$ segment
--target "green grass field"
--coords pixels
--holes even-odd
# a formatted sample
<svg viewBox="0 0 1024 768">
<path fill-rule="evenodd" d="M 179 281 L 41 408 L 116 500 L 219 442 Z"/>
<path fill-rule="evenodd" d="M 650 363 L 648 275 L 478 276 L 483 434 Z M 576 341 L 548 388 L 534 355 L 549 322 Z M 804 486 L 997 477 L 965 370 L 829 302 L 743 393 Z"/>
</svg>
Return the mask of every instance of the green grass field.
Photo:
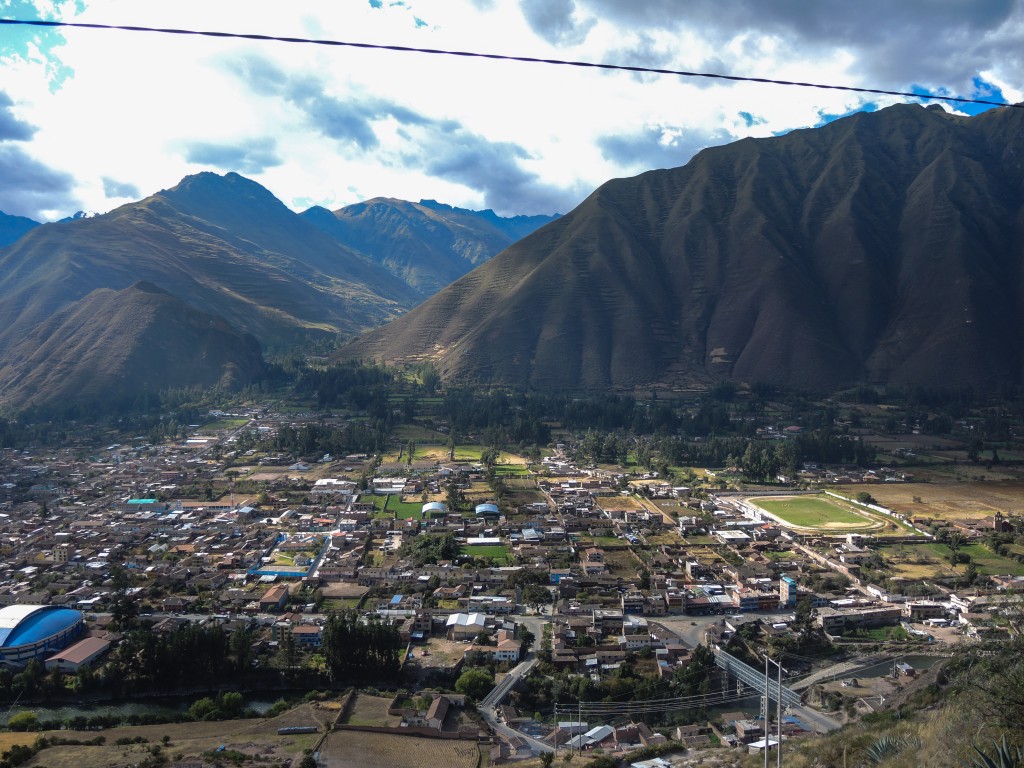
<svg viewBox="0 0 1024 768">
<path fill-rule="evenodd" d="M 200 428 L 199 432 L 237 429 L 248 423 L 249 419 L 244 417 L 237 418 L 225 418 L 205 423 Z"/>
<path fill-rule="evenodd" d="M 494 470 L 496 475 L 502 477 L 516 477 L 528 475 L 529 471 L 525 465 L 516 465 L 503 464 L 499 465 L 495 465 Z"/>
<path fill-rule="evenodd" d="M 757 499 L 751 502 L 793 526 L 804 528 L 819 528 L 838 531 L 864 529 L 876 526 L 870 519 L 843 508 L 823 498 L 811 496 L 780 499 Z"/>
<path fill-rule="evenodd" d="M 472 546 L 462 546 L 462 554 L 474 557 L 491 559 L 496 561 L 505 562 L 509 562 L 509 552 L 507 546 L 503 545 L 472 545 Z"/>
<path fill-rule="evenodd" d="M 398 496 L 389 496 L 387 504 L 386 511 L 393 512 L 398 519 L 414 518 L 419 519 L 421 512 L 423 506 L 421 502 L 402 502 Z"/>
</svg>

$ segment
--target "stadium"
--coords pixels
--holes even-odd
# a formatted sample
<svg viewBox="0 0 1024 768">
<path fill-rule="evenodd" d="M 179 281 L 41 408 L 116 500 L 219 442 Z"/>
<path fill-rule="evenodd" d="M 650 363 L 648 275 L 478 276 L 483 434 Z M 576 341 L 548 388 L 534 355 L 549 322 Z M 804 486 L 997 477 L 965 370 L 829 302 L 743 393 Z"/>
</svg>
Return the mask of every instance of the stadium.
<svg viewBox="0 0 1024 768">
<path fill-rule="evenodd" d="M 33 605 L 12 605 L 0 609 L 0 663 L 9 666 L 23 667 L 33 658 L 43 659 L 66 647 L 84 632 L 84 616 L 80 611 L 55 606 Z"/>
</svg>

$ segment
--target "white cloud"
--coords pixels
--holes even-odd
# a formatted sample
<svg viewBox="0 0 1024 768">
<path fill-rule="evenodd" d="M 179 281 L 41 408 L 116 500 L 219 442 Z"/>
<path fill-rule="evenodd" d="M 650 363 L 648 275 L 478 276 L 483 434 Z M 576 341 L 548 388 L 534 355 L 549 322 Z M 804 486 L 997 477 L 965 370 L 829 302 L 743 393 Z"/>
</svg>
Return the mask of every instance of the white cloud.
<svg viewBox="0 0 1024 768">
<path fill-rule="evenodd" d="M 819 123 L 824 115 L 844 114 L 869 100 L 850 93 L 376 50 L 107 31 L 68 29 L 14 50 L 0 49 L 10 119 L 37 129 L 21 146 L 23 156 L 72 179 L 70 193 L 88 210 L 106 210 L 111 189 L 155 192 L 200 169 L 226 170 L 231 163 L 296 208 L 315 203 L 334 208 L 372 196 L 437 199 L 465 207 L 495 207 L 501 213 L 551 213 L 552 204 L 566 209 L 605 180 L 667 163 L 683 163 L 700 146 L 746 136 L 762 136 Z M 90 22 L 232 31 L 648 66 L 883 87 L 944 82 L 956 90 L 980 76 L 1018 101 L 1024 87 L 1021 62 L 1021 0 L 987 0 L 968 10 L 947 2 L 939 15 L 899 10 L 906 36 L 869 34 L 878 24 L 848 3 L 823 2 L 835 12 L 797 13 L 796 4 L 692 0 L 682 13 L 676 0 L 525 0 L 521 3 L 461 0 L 389 2 L 309 0 L 295 13 L 267 0 L 183 0 L 161 4 L 122 0 L 93 0 L 73 19 Z M 70 18 L 75 3 L 38 0 L 47 15 Z M 938 34 L 956 22 L 966 33 Z"/>
</svg>

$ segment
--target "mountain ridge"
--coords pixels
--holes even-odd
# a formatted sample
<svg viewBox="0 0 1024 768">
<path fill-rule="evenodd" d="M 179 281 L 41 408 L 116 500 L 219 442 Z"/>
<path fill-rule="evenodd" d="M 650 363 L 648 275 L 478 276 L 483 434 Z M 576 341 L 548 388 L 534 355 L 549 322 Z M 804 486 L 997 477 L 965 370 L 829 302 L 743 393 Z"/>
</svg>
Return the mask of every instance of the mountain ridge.
<svg viewBox="0 0 1024 768">
<path fill-rule="evenodd" d="M 1024 225 L 1024 117 L 1018 109 L 998 110 L 967 118 L 908 104 L 840 119 L 825 126 L 703 150 L 685 166 L 606 182 L 570 214 L 526 237 L 401 318 L 346 345 L 339 355 L 393 362 L 433 360 L 446 381 L 574 390 L 703 385 L 725 378 L 800 388 L 830 388 L 862 383 L 973 385 L 1021 381 L 1022 340 L 1018 322 L 1024 303 L 1022 236 Z"/>
<path fill-rule="evenodd" d="M 363 254 L 406 282 L 426 298 L 470 271 L 506 247 L 554 218 L 547 216 L 500 217 L 491 210 L 475 211 L 426 200 L 415 203 L 394 198 L 377 197 L 332 211 L 316 205 L 300 215 L 342 243 Z"/>
</svg>

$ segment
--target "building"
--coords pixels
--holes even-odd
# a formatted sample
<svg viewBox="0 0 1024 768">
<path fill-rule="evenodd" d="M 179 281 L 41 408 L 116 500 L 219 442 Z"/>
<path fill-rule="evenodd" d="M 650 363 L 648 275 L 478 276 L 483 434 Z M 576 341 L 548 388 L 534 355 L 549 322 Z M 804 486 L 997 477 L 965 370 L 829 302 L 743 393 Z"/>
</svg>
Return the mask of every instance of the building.
<svg viewBox="0 0 1024 768">
<path fill-rule="evenodd" d="M 450 641 L 473 640 L 480 632 L 486 630 L 486 617 L 480 613 L 457 613 L 449 616 L 446 622 L 447 636 Z"/>
<path fill-rule="evenodd" d="M 342 480 L 334 478 L 323 478 L 317 480 L 310 491 L 310 496 L 314 498 L 328 498 L 340 496 L 351 496 L 355 491 L 356 485 L 353 481 Z"/>
<path fill-rule="evenodd" d="M 421 507 L 421 518 L 424 519 L 435 517 L 443 517 L 447 516 L 448 512 L 446 505 L 441 502 L 428 502 Z"/>
<path fill-rule="evenodd" d="M 816 622 L 827 634 L 842 634 L 843 630 L 861 627 L 870 627 L 897 624 L 902 617 L 902 607 L 878 607 L 843 610 L 831 608 L 821 608 Z"/>
<path fill-rule="evenodd" d="M 781 606 L 785 608 L 794 608 L 797 606 L 798 590 L 796 582 L 790 577 L 785 575 L 780 578 L 780 583 L 779 587 L 780 593 L 779 598 Z"/>
<path fill-rule="evenodd" d="M 947 610 L 942 604 L 926 601 L 906 603 L 903 610 L 903 615 L 913 621 L 919 622 L 928 619 L 942 618 L 946 617 Z"/>
<path fill-rule="evenodd" d="M 65 648 L 84 632 L 84 616 L 80 611 L 53 606 L 35 605 L 12 605 L 0 609 L 0 664 L 23 667 L 33 658 L 46 658 Z"/>
<path fill-rule="evenodd" d="M 262 612 L 276 612 L 282 610 L 287 603 L 289 596 L 289 591 L 287 585 L 283 584 L 279 584 L 271 587 L 263 596 L 259 602 L 259 610 Z"/>
<path fill-rule="evenodd" d="M 77 673 L 79 669 L 90 664 L 106 652 L 111 645 L 110 641 L 99 637 L 86 637 L 45 660 L 45 667 L 49 672 L 55 669 L 72 674 Z"/>
</svg>

